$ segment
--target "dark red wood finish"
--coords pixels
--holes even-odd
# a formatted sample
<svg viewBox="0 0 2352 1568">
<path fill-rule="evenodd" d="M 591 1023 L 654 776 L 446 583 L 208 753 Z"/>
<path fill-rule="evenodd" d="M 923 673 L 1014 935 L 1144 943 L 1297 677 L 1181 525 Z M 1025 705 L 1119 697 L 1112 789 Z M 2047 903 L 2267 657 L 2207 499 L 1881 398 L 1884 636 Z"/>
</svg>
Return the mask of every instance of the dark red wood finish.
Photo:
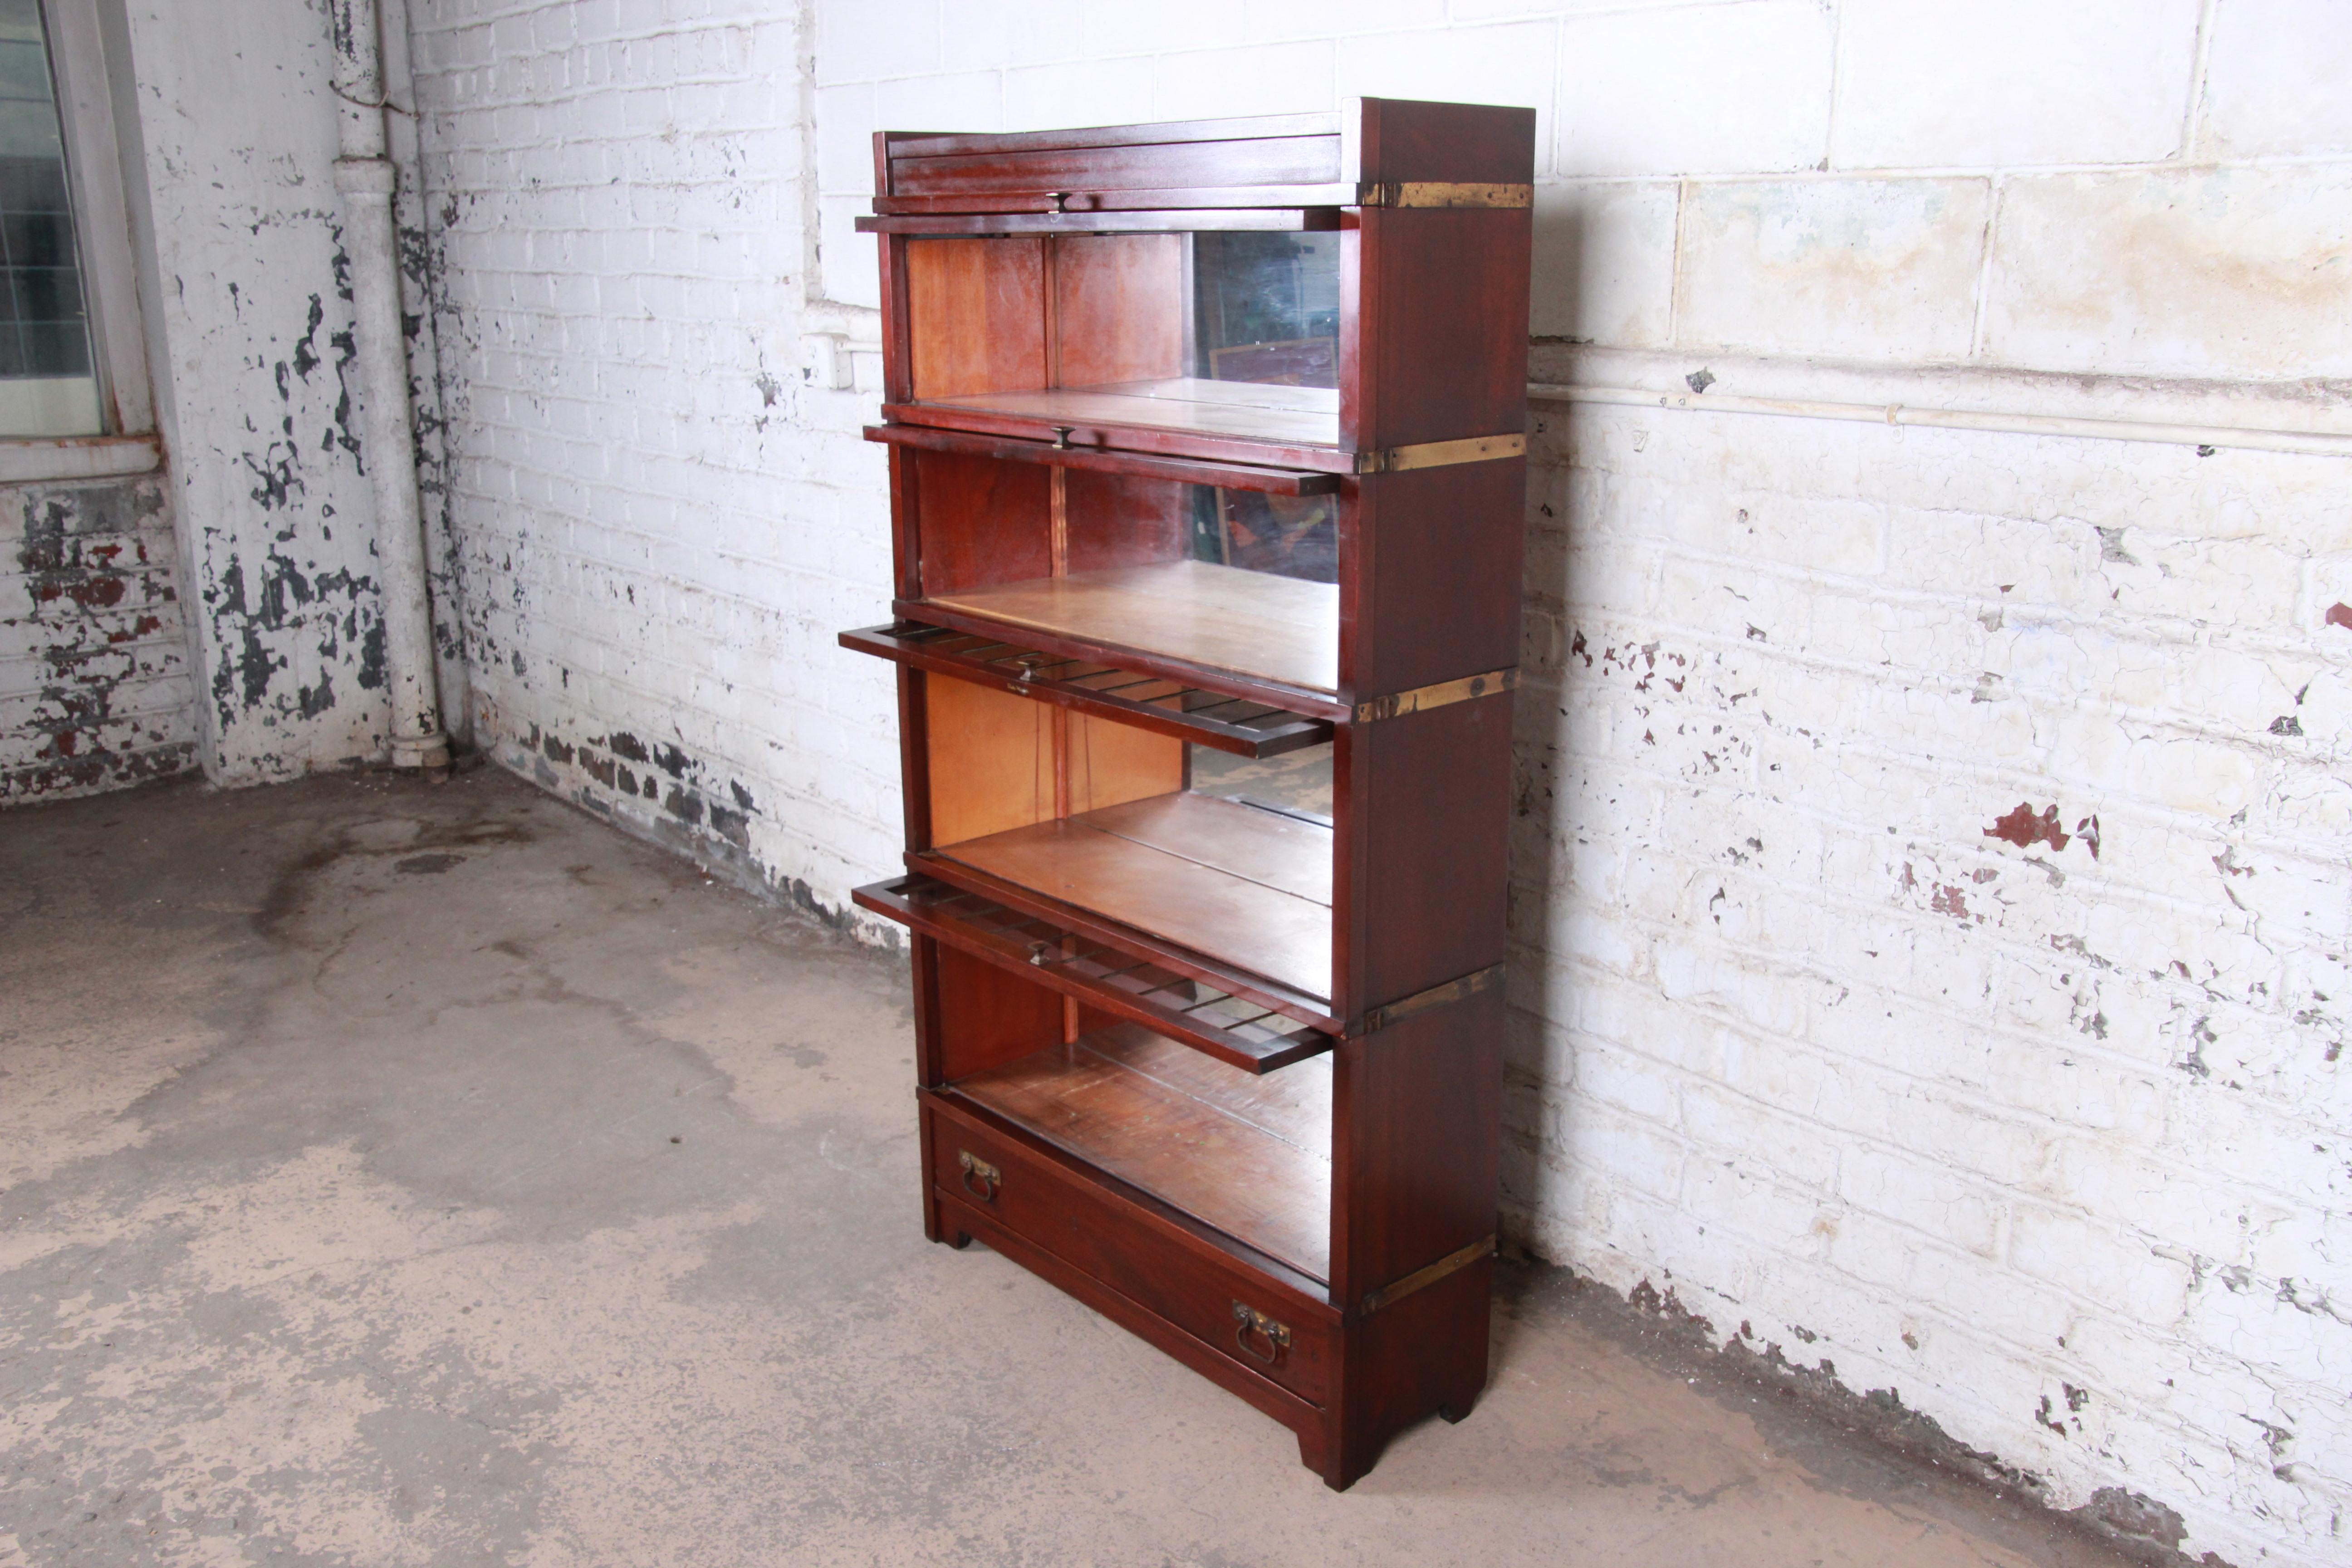
<svg viewBox="0 0 2352 1568">
<path fill-rule="evenodd" d="M 1517 666 L 1524 462 L 1512 458 L 1370 473 L 1387 449 L 1524 430 L 1528 209 L 1360 205 L 1367 186 L 1424 183 L 1521 186 L 1532 178 L 1531 110 L 1367 100 L 1342 114 L 991 136 L 886 132 L 876 139 L 887 424 L 872 434 L 893 444 L 894 612 L 904 618 L 1262 702 L 1332 726 L 1331 994 L 1309 995 L 1116 920 L 974 868 L 932 841 L 931 681 L 966 673 L 873 633 L 852 644 L 898 658 L 909 878 L 862 890 L 860 901 L 912 927 L 926 1235 L 954 1246 L 976 1237 L 1293 1428 L 1305 1462 L 1338 1489 L 1364 1474 L 1394 1433 L 1433 1414 L 1460 1420 L 1485 1386 L 1497 1178 L 1504 992 L 1494 984 L 1423 1009 L 1396 1005 L 1502 963 L 1512 699 L 1498 693 L 1362 720 L 1357 705 Z M 977 1074 L 1062 1089 L 1058 1050 L 1084 1055 L 1097 1030 L 1141 1026 L 1203 1054 L 1240 1083 L 1273 1084 L 1327 1038 L 1329 1080 L 1328 1279 L 1310 1276 L 985 1105 Z M 1337 440 L 1326 443 L 1119 424 L 1055 429 L 1044 419 L 934 400 L 1179 375 L 1166 308 L 1170 255 L 1144 236 L 1083 237 L 1187 210 L 1223 215 L 1171 227 L 1338 226 L 1341 260 Z M 924 601 L 973 587 L 1182 559 L 1189 549 L 1186 483 L 1337 498 L 1338 691 L 1311 691 L 1034 625 L 1009 626 Z M 1050 711 L 1036 726 L 963 714 L 993 724 L 1054 779 L 1054 814 L 1072 817 L 1068 731 L 1135 718 L 1008 681 L 996 687 Z M 1266 1010 L 1263 1041 L 1187 1025 L 1180 1013 L 1202 985 Z M 941 778 L 940 820 L 970 808 L 971 780 Z M 997 773 L 1029 780 L 1024 752 Z M 1220 1172 L 1186 1166 L 1191 1191 Z"/>
</svg>

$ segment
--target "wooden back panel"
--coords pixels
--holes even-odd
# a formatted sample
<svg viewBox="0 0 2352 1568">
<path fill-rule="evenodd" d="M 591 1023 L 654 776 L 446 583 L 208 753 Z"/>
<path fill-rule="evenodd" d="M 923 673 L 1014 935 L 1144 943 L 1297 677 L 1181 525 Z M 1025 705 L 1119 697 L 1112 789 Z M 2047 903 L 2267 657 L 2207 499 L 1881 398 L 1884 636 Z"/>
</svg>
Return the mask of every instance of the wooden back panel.
<svg viewBox="0 0 2352 1568">
<path fill-rule="evenodd" d="M 1183 789 L 1186 780 L 1186 752 L 1183 742 L 1086 713 L 1068 713 L 1067 762 L 1069 811 L 1075 815 Z"/>
<path fill-rule="evenodd" d="M 1189 555 L 1192 524 L 1190 487 L 1183 483 L 1148 478 L 1072 469 L 1067 471 L 1067 571 L 1077 573 L 1179 561 Z"/>
<path fill-rule="evenodd" d="M 1123 236 L 1068 237 L 1052 240 L 1055 298 L 1053 385 L 1082 386 L 1182 375 L 1184 368 L 1185 237 L 1174 233 Z"/>
<path fill-rule="evenodd" d="M 1094 716 L 1060 710 L 997 689 L 935 674 L 925 676 L 930 845 L 946 846 L 1067 815 L 1079 814 L 1181 790 L 1186 782 L 1186 752 L 1182 741 Z"/>
<path fill-rule="evenodd" d="M 992 392 L 1040 390 L 1048 384 L 1045 307 L 1045 241 L 1034 238 L 922 238 L 905 241 L 908 331 L 914 397 L 947 397 Z"/>
<path fill-rule="evenodd" d="M 1053 570 L 1050 506 L 1051 470 L 1038 465 L 1001 461 L 960 453 L 918 450 L 914 454 L 921 595 L 940 595 L 974 588 L 1048 576 Z"/>
<path fill-rule="evenodd" d="M 940 676 L 927 675 L 926 738 L 932 846 L 948 845 L 1048 819 L 1055 815 L 1056 787 L 1054 774 L 1053 710 L 1044 704 L 1002 691 Z"/>
</svg>

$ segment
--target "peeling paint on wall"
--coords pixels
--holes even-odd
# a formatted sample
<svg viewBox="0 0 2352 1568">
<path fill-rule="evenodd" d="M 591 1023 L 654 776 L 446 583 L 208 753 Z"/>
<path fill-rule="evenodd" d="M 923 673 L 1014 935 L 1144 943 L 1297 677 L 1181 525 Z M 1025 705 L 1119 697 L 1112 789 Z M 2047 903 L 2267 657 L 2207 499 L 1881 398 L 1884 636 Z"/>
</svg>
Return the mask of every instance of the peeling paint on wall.
<svg viewBox="0 0 2352 1568">
<path fill-rule="evenodd" d="M 0 803 L 89 793 L 176 775 L 195 766 L 194 706 L 163 482 L 148 478 L 102 483 L 0 488 Z"/>
<path fill-rule="evenodd" d="M 310 0 L 236 0 L 226 10 L 131 0 L 125 5 L 138 83 L 139 128 L 160 273 L 161 394 L 202 689 L 208 769 L 223 783 L 251 783 L 373 762 L 386 752 L 388 718 L 370 497 L 354 417 L 358 390 L 341 203 L 331 179 L 337 148 L 327 20 Z"/>
</svg>

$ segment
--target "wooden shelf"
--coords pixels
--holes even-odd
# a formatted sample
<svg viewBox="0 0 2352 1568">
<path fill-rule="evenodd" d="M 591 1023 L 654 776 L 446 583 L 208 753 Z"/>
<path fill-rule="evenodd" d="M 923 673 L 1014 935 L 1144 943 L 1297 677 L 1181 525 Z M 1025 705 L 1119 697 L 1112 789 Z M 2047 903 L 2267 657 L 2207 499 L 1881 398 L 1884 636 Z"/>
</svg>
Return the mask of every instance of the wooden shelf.
<svg viewBox="0 0 2352 1568">
<path fill-rule="evenodd" d="M 1103 1011 L 1131 1019 L 1251 1075 L 1271 1071 L 1328 1051 L 1336 1037 L 1202 977 L 1167 968 L 1148 952 L 1137 952 L 926 876 L 913 875 L 857 888 L 852 894 L 856 904 Z"/>
<path fill-rule="evenodd" d="M 1248 758 L 1269 758 L 1319 744 L 1332 736 L 1331 723 L 1227 692 L 1213 691 L 1088 659 L 1066 657 L 950 628 L 903 623 L 840 633 L 839 645 L 896 662 L 992 686 L 1051 704 L 1113 718 L 1143 729 Z"/>
<path fill-rule="evenodd" d="M 1338 205 L 1290 207 L 1229 206 L 1192 209 L 1104 209 L 1087 212 L 1057 212 L 861 216 L 855 219 L 855 230 L 863 233 L 891 233 L 919 236 L 1012 236 L 1039 234 L 1178 233 L 1205 231 L 1330 232 L 1342 226 Z"/>
<path fill-rule="evenodd" d="M 1354 471 L 1354 453 L 1340 449 L 1339 395 L 1336 390 L 1192 377 L 1171 377 L 1094 385 L 990 393 L 884 404 L 884 416 L 894 421 L 1051 439 L 1055 430 L 1068 429 L 1073 444 L 1238 456 L 1242 460 L 1342 473 Z"/>
<path fill-rule="evenodd" d="M 1036 632 L 1098 650 L 1111 662 L 1120 651 L 1167 658 L 1201 669 L 1227 671 L 1330 698 L 1338 687 L 1338 587 L 1197 561 L 1180 561 L 969 589 L 908 603 L 918 616 L 928 607 Z"/>
<path fill-rule="evenodd" d="M 1329 1279 L 1330 1136 L 1331 1078 L 1328 1056 L 1279 1074 L 1254 1077 L 1139 1026 L 1118 1026 L 962 1079 L 951 1089 L 1078 1158 L 1320 1281 Z"/>
<path fill-rule="evenodd" d="M 1332 831 L 1324 826 L 1266 809 L 1211 796 L 1178 792 L 936 847 L 931 855 L 1148 933 L 1318 1000 L 1330 996 Z"/>
</svg>

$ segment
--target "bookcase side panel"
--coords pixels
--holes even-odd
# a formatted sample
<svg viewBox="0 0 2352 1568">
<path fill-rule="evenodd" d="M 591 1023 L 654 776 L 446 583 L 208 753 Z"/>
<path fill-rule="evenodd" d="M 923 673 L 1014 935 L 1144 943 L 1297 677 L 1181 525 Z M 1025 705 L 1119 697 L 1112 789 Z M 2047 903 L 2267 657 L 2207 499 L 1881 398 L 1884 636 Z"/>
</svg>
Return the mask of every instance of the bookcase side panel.
<svg viewBox="0 0 2352 1568">
<path fill-rule="evenodd" d="M 1496 1233 L 1505 998 L 1496 986 L 1346 1042 L 1334 1058 L 1332 1285 L 1335 1300 L 1346 1307 Z"/>
<path fill-rule="evenodd" d="M 1342 554 L 1354 564 L 1353 596 L 1340 650 L 1342 685 L 1356 701 L 1517 667 L 1519 658 L 1526 470 L 1524 458 L 1510 458 L 1365 477 L 1357 482 L 1357 503 L 1341 509 Z"/>
<path fill-rule="evenodd" d="M 1511 694 L 1503 692 L 1341 730 L 1337 743 L 1335 794 L 1341 792 L 1335 908 L 1335 1009 L 1350 1018 L 1499 963 L 1504 957 L 1512 721 Z"/>
<path fill-rule="evenodd" d="M 1535 110 L 1526 108 L 1398 100 L 1361 100 L 1358 179 L 1370 183 L 1435 182 L 1470 184 L 1522 184 L 1532 182 Z"/>
<path fill-rule="evenodd" d="M 1360 445 L 1385 448 L 1519 432 L 1525 428 L 1531 223 L 1528 209 L 1366 209 L 1360 216 L 1358 374 L 1374 384 L 1360 398 L 1371 411 L 1370 424 L 1355 432 Z"/>
</svg>

